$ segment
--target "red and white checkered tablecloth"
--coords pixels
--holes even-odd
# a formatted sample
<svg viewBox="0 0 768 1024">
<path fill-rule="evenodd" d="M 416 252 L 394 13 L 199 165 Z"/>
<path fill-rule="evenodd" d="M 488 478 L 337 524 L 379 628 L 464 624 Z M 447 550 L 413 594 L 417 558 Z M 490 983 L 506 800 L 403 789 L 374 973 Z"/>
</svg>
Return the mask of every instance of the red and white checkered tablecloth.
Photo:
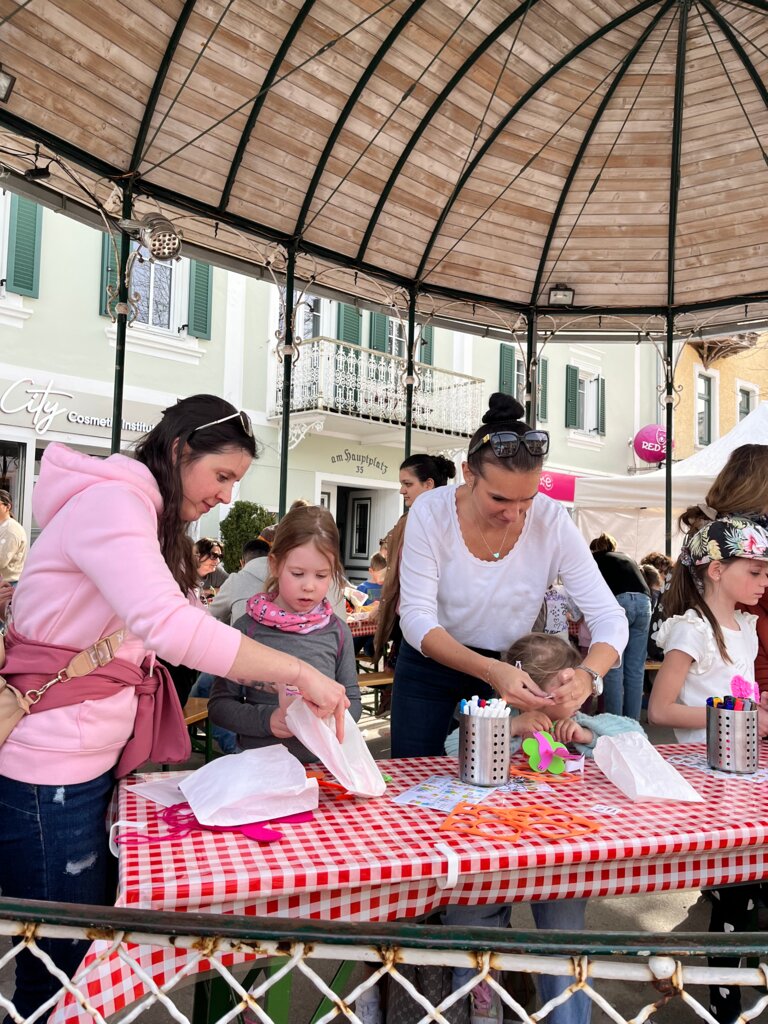
<svg viewBox="0 0 768 1024">
<path fill-rule="evenodd" d="M 581 782 L 553 784 L 549 792 L 493 796 L 489 800 L 518 806 L 535 800 L 600 820 L 600 831 L 583 837 L 553 840 L 529 839 L 512 844 L 438 831 L 444 812 L 394 803 L 391 797 L 433 774 L 455 774 L 456 762 L 449 757 L 378 762 L 394 778 L 383 798 L 369 801 L 333 801 L 324 792 L 312 823 L 277 826 L 284 836 L 281 842 L 263 846 L 232 834 L 198 832 L 170 843 L 121 848 L 118 905 L 179 912 L 196 911 L 348 921 L 383 921 L 419 916 L 447 903 L 485 903 L 630 894 L 695 888 L 761 879 L 768 875 L 768 788 L 745 777 L 707 774 L 690 767 L 677 767 L 705 798 L 705 804 L 632 803 L 610 784 L 591 761 Z M 105 1017 L 118 1011 L 146 992 L 140 980 L 113 954 L 87 981 L 87 994 Z M 134 784 L 154 776 L 142 776 L 120 784 L 119 821 L 149 822 L 149 834 L 159 834 L 156 806 L 133 793 Z M 132 946 L 130 952 L 160 985 L 186 963 L 185 952 Z M 78 1006 L 68 997 L 52 1019 L 57 1024 L 82 1020 Z M 447 888 L 448 860 L 437 844 L 448 844 L 458 858 L 458 881 Z M 704 754 L 703 745 L 659 747 L 663 755 Z M 92 962 L 107 944 L 94 943 L 84 963 Z"/>
<path fill-rule="evenodd" d="M 366 637 L 375 635 L 376 629 L 376 622 L 366 619 L 364 620 L 348 620 L 348 624 L 353 637 Z"/>
</svg>

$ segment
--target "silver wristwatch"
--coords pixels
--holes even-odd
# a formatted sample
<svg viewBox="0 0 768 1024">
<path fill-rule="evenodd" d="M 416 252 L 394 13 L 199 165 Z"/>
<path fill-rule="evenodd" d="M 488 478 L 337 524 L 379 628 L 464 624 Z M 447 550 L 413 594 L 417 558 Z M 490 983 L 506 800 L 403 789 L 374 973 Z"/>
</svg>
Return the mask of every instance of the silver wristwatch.
<svg viewBox="0 0 768 1024">
<path fill-rule="evenodd" d="M 602 676 L 594 670 L 585 664 L 580 664 L 577 669 L 584 671 L 590 676 L 592 681 L 591 685 L 592 691 L 592 695 L 596 697 L 600 696 L 603 692 L 604 686 L 604 681 Z"/>
</svg>

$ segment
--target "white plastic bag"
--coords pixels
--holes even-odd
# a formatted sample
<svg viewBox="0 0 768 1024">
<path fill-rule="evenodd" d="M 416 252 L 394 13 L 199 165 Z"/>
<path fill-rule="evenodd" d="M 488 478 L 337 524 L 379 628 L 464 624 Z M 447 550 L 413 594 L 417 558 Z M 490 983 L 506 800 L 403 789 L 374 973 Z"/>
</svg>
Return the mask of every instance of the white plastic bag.
<svg viewBox="0 0 768 1024">
<path fill-rule="evenodd" d="M 333 717 L 321 719 L 312 712 L 301 698 L 297 698 L 290 705 L 286 713 L 286 721 L 293 735 L 312 752 L 347 790 L 359 796 L 368 797 L 382 796 L 386 789 L 386 785 L 354 720 L 347 710 L 345 714 L 343 743 L 339 743 L 335 733 Z"/>
<path fill-rule="evenodd" d="M 703 802 L 703 798 L 677 770 L 665 760 L 642 733 L 633 731 L 612 736 L 602 736 L 598 738 L 594 751 L 595 762 L 608 779 L 630 799 L 639 802 L 677 801 L 682 802 Z"/>
<path fill-rule="evenodd" d="M 318 806 L 319 794 L 317 780 L 307 778 L 304 766 L 281 744 L 268 746 L 218 758 L 201 767 L 180 783 L 179 787 L 200 823 L 206 825 L 230 826 L 264 821 L 314 809 Z"/>
</svg>

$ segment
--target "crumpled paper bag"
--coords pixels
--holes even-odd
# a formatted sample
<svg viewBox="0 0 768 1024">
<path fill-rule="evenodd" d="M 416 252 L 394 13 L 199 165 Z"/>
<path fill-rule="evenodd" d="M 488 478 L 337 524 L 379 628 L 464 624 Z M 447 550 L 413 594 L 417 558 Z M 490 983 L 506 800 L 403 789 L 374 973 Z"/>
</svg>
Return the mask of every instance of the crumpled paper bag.
<svg viewBox="0 0 768 1024">
<path fill-rule="evenodd" d="M 386 784 L 352 716 L 345 711 L 344 738 L 341 744 L 336 736 L 333 717 L 321 719 L 308 708 L 302 698 L 296 698 L 286 710 L 286 721 L 293 735 L 311 751 L 349 792 L 362 797 L 379 797 L 386 791 Z"/>
<path fill-rule="evenodd" d="M 704 799 L 678 771 L 664 759 L 643 734 L 636 732 L 628 732 L 617 735 L 599 737 L 594 749 L 594 761 L 609 780 L 628 797 L 636 802 L 703 802 Z"/>
<path fill-rule="evenodd" d="M 182 781 L 179 786 L 199 822 L 205 825 L 230 826 L 270 820 L 317 808 L 319 801 L 318 780 L 307 778 L 304 765 L 281 744 L 268 746 L 218 758 L 203 766 Z"/>
</svg>

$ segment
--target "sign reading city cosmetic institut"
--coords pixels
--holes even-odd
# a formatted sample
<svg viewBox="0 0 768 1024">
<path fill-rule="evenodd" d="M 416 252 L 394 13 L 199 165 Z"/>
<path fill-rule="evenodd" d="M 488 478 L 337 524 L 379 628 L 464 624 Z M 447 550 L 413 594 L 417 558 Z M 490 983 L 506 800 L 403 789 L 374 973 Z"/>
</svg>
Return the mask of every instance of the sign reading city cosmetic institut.
<svg viewBox="0 0 768 1024">
<path fill-rule="evenodd" d="M 43 437 L 50 431 L 76 434 L 110 436 L 112 420 L 112 398 L 105 396 L 80 394 L 58 386 L 52 378 L 37 380 L 28 377 L 12 381 L 0 380 L 0 422 L 34 429 L 37 435 Z M 144 403 L 125 402 L 121 432 L 140 435 L 151 430 L 159 418 L 161 409 Z"/>
</svg>

